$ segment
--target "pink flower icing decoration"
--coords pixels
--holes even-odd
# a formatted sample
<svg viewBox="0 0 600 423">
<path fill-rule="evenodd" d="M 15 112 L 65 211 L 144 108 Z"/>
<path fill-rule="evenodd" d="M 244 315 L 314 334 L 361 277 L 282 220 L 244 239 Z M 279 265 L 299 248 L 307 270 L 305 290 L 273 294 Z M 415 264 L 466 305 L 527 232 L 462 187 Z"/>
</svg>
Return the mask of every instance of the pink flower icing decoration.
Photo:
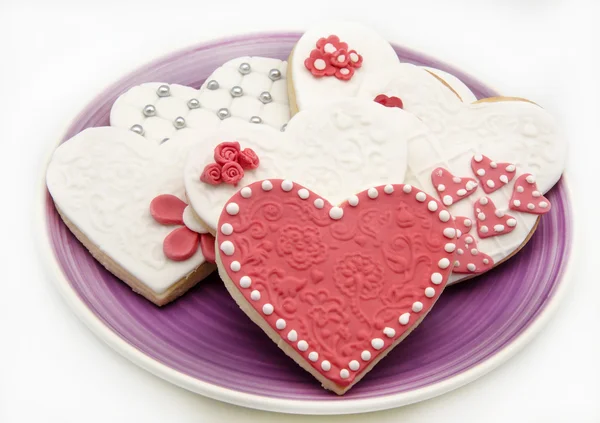
<svg viewBox="0 0 600 423">
<path fill-rule="evenodd" d="M 223 142 L 218 144 L 214 151 L 214 159 L 217 164 L 223 165 L 229 162 L 236 162 L 240 151 L 240 146 L 239 142 Z"/>
<path fill-rule="evenodd" d="M 224 183 L 229 184 L 236 186 L 239 181 L 243 178 L 244 172 L 242 166 L 237 162 L 229 162 L 224 164 L 221 170 L 221 178 Z"/>
<path fill-rule="evenodd" d="M 319 78 L 327 76 L 335 76 L 338 80 L 347 81 L 351 79 L 357 69 L 362 67 L 363 57 L 354 50 L 349 50 L 347 43 L 341 41 L 337 35 L 331 35 L 320 39 L 316 42 L 316 48 L 312 50 L 308 58 L 305 59 L 305 67 L 311 72 L 313 76 Z"/>
<path fill-rule="evenodd" d="M 185 220 L 186 210 L 189 206 L 177 197 L 169 194 L 163 194 L 154 198 L 150 204 L 150 212 L 153 218 L 159 223 L 163 225 L 177 225 L 179 226 L 169 233 L 165 238 L 163 242 L 163 251 L 166 257 L 174 261 L 183 261 L 188 259 L 194 255 L 200 246 L 202 252 L 207 262 L 215 263 L 214 237 L 208 233 L 199 233 L 191 229 L 186 225 Z"/>
<path fill-rule="evenodd" d="M 214 152 L 214 156 L 215 162 L 207 164 L 199 178 L 203 182 L 212 185 L 217 185 L 224 183 L 236 186 L 244 176 L 244 169 L 249 170 L 256 169 L 259 165 L 260 161 L 258 156 L 255 151 L 250 148 L 241 149 L 239 142 L 222 142 L 215 147 Z"/>
<path fill-rule="evenodd" d="M 218 185 L 222 182 L 222 175 L 221 177 L 222 170 L 222 166 L 217 163 L 209 163 L 204 169 L 200 177 L 200 180 L 211 185 Z"/>
</svg>

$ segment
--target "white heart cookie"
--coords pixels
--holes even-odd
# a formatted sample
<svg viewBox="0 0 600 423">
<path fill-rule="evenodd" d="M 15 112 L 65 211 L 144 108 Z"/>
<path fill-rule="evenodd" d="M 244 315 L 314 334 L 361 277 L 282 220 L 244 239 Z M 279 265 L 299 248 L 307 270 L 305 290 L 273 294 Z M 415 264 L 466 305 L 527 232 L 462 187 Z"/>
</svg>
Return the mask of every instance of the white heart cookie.
<svg viewBox="0 0 600 423">
<path fill-rule="evenodd" d="M 227 62 L 213 72 L 207 79 L 199 90 L 182 85 L 153 82 L 142 84 L 129 90 L 118 98 L 111 109 L 111 126 L 129 129 L 137 125 L 136 130 L 146 138 L 159 142 L 169 138 L 177 133 L 191 129 L 205 130 L 219 126 L 222 121 L 229 123 L 252 122 L 266 125 L 279 129 L 288 122 L 290 115 L 287 88 L 287 62 L 276 59 L 257 57 L 240 57 Z"/>
<path fill-rule="evenodd" d="M 507 162 L 515 165 L 518 174 L 531 173 L 535 175 L 539 191 L 545 193 L 558 181 L 564 169 L 567 149 L 566 139 L 560 132 L 549 113 L 531 102 L 508 98 L 488 99 L 471 104 L 462 103 L 452 91 L 423 69 L 409 64 L 400 64 L 365 80 L 358 94 L 366 99 L 380 93 L 401 98 L 406 111 L 413 113 L 425 123 L 436 136 L 431 144 L 409 144 L 408 172 L 406 182 L 415 184 L 431 194 L 436 192 L 431 180 L 431 172 L 438 167 L 442 167 L 459 177 L 474 177 L 470 162 L 476 153 L 482 154 L 497 162 Z M 517 219 L 517 225 L 510 234 L 481 239 L 476 233 L 472 234 L 478 244 L 479 250 L 491 256 L 496 264 L 519 250 L 535 228 L 538 215 L 511 211 L 508 212 Z M 470 217 L 474 219 L 473 204 L 485 194 L 480 187 L 473 195 L 448 207 L 453 215 Z M 516 178 L 488 196 L 500 210 L 507 211 Z M 453 275 L 453 282 L 464 277 Z"/>
<path fill-rule="evenodd" d="M 164 257 L 163 240 L 176 226 L 159 225 L 150 215 L 150 203 L 159 194 L 169 194 L 185 199 L 182 175 L 185 159 L 190 149 L 206 134 L 221 127 L 259 127 L 276 133 L 289 117 L 285 79 L 286 63 L 276 59 L 244 57 L 230 61 L 215 71 L 200 90 L 173 84 L 150 83 L 134 87 L 117 99 L 111 112 L 111 127 L 91 128 L 81 132 L 57 148 L 47 169 L 47 185 L 57 207 L 68 226 L 102 264 L 144 296 L 160 306 L 181 295 L 215 267 L 206 263 L 200 248 L 185 261 L 173 261 Z M 183 217 L 186 226 L 194 232 L 207 232 L 186 213 Z M 271 101 L 265 104 L 257 97 L 264 92 L 270 93 Z M 178 117 L 183 117 L 185 124 L 180 130 L 173 124 Z M 241 96 L 234 95 L 230 89 L 240 85 L 243 91 Z M 222 119 L 217 116 L 220 109 L 228 109 L 229 116 Z M 259 124 L 249 123 L 248 114 L 261 118 Z M 210 81 L 218 81 L 219 87 L 208 88 Z"/>
<path fill-rule="evenodd" d="M 399 62 L 398 57 L 389 43 L 372 29 L 356 23 L 348 22 L 324 22 L 310 28 L 303 35 L 295 46 L 290 59 L 288 83 L 293 94 L 290 100 L 290 106 L 293 113 L 320 104 L 325 101 L 342 97 L 352 97 L 356 96 L 364 78 L 385 69 L 395 67 Z M 317 42 L 332 35 L 339 37 L 340 41 L 348 45 L 347 51 L 354 50 L 362 56 L 362 65 L 354 70 L 352 77 L 348 80 L 341 80 L 335 77 L 315 77 L 306 67 L 305 61 L 316 47 Z M 476 101 L 475 96 L 464 83 L 449 73 L 435 68 L 423 67 L 443 79 L 465 102 Z M 327 93 L 326 99 L 322 94 Z"/>
<path fill-rule="evenodd" d="M 244 186 L 258 180 L 273 178 L 283 178 L 293 180 L 311 189 L 317 190 L 334 203 L 340 203 L 356 192 L 380 184 L 401 182 L 404 178 L 406 162 L 406 145 L 410 142 L 430 142 L 431 134 L 419 119 L 397 108 L 386 108 L 372 101 L 350 100 L 334 102 L 299 113 L 292 118 L 285 132 L 276 132 L 256 127 L 249 131 L 243 128 L 218 131 L 200 143 L 189 155 L 184 172 L 186 192 L 190 203 L 200 219 L 211 232 L 215 233 L 218 219 L 225 203 L 240 187 L 223 184 L 213 186 L 201 181 L 200 176 L 207 165 L 213 162 L 214 147 L 223 141 L 238 141 L 242 148 L 252 148 L 261 160 L 257 169 L 246 172 L 239 185 Z"/>
</svg>

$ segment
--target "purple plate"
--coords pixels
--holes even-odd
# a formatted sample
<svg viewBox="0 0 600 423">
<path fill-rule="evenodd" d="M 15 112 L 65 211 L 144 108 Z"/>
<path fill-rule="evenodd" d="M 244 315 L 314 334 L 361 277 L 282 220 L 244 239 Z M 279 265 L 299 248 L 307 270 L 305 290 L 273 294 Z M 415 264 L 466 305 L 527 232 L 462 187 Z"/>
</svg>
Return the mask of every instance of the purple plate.
<svg viewBox="0 0 600 423">
<path fill-rule="evenodd" d="M 321 389 L 317 381 L 285 355 L 238 307 L 215 274 L 170 306 L 158 308 L 133 292 L 101 266 L 75 238 L 62 222 L 44 185 L 43 234 L 46 238 L 43 246 L 62 292 L 69 303 L 88 326 L 112 347 L 149 371 L 178 385 L 213 398 L 251 407 L 275 411 L 323 414 L 361 412 L 394 407 L 436 396 L 473 380 L 500 364 L 527 342 L 542 325 L 563 289 L 563 276 L 569 256 L 572 234 L 571 212 L 565 182 L 561 181 L 547 196 L 553 204 L 552 210 L 542 218 L 537 231 L 523 250 L 515 257 L 482 277 L 448 288 L 423 323 L 345 396 L 338 397 Z M 117 97 L 134 85 L 150 81 L 174 83 L 198 87 L 213 70 L 229 59 L 245 55 L 256 55 L 285 59 L 301 34 L 277 33 L 231 38 L 201 45 L 169 55 L 131 73 L 107 89 L 82 111 L 64 135 L 63 141 L 88 127 L 109 125 L 109 110 Z M 491 89 L 445 64 L 396 45 L 395 50 L 402 61 L 438 68 L 459 76 L 479 98 L 496 95 Z"/>
</svg>

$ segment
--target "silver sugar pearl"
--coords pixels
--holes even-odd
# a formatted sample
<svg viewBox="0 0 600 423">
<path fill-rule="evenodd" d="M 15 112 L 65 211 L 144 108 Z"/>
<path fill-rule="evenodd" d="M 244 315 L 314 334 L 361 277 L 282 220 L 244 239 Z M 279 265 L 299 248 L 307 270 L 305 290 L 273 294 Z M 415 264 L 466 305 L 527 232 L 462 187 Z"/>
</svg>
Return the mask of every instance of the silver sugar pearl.
<svg viewBox="0 0 600 423">
<path fill-rule="evenodd" d="M 246 75 L 250 73 L 251 71 L 251 67 L 249 63 L 243 63 L 239 65 L 239 71 L 242 75 Z"/>
<path fill-rule="evenodd" d="M 234 97 L 240 97 L 243 95 L 243 91 L 242 87 L 238 86 L 234 86 L 230 91 L 231 96 Z"/>
<path fill-rule="evenodd" d="M 180 116 L 175 119 L 173 123 L 175 128 L 180 129 L 184 128 L 186 125 L 185 119 L 184 118 Z"/>
<path fill-rule="evenodd" d="M 269 78 L 274 81 L 279 80 L 281 77 L 281 72 L 277 69 L 271 69 L 269 72 Z"/>
<path fill-rule="evenodd" d="M 140 135 L 142 135 L 144 134 L 144 130 L 142 126 L 138 124 L 133 124 L 135 125 L 131 126 L 130 130 Z"/>
<path fill-rule="evenodd" d="M 259 96 L 260 101 L 265 104 L 269 103 L 272 101 L 272 97 L 270 93 L 265 91 L 266 92 L 262 92 Z"/>
<path fill-rule="evenodd" d="M 189 109 L 196 109 L 200 107 L 200 103 L 198 99 L 194 98 L 193 98 L 188 101 L 187 105 Z"/>
<path fill-rule="evenodd" d="M 219 88 L 219 84 L 216 80 L 212 80 L 208 82 L 206 87 L 210 90 L 216 90 Z"/>
<path fill-rule="evenodd" d="M 287 125 L 287 123 L 283 125 L 282 126 L 280 130 L 281 132 L 285 132 Z"/>
<path fill-rule="evenodd" d="M 170 139 L 168 138 L 163 138 L 165 139 L 161 140 L 160 144 L 162 144 L 168 141 Z"/>
<path fill-rule="evenodd" d="M 147 104 L 143 109 L 143 114 L 148 117 L 155 116 L 156 114 L 156 109 L 154 105 L 150 104 Z"/>
<path fill-rule="evenodd" d="M 221 120 L 223 120 L 229 117 L 230 117 L 230 113 L 228 109 L 226 108 L 222 108 L 218 110 L 217 115 Z"/>
<path fill-rule="evenodd" d="M 170 89 L 168 85 L 162 85 L 158 87 L 157 91 L 157 95 L 160 97 L 168 97 L 170 94 Z"/>
<path fill-rule="evenodd" d="M 258 116 L 253 116 L 250 118 L 250 122 L 253 123 L 258 124 L 262 123 L 262 119 Z"/>
</svg>

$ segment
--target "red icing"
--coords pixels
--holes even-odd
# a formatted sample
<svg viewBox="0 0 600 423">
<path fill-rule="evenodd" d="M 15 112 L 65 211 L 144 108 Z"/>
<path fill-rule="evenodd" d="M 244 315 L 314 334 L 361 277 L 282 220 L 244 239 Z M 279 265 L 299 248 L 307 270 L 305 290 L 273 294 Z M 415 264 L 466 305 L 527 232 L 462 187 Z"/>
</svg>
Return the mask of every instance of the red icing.
<svg viewBox="0 0 600 423">
<path fill-rule="evenodd" d="M 224 183 L 233 185 L 235 186 L 243 178 L 244 174 L 242 167 L 239 163 L 235 162 L 229 162 L 224 164 L 221 170 L 221 178 Z"/>
<path fill-rule="evenodd" d="M 243 169 L 254 169 L 258 167 L 260 162 L 259 158 L 255 152 L 250 148 L 246 148 L 239 152 L 238 162 Z"/>
<path fill-rule="evenodd" d="M 476 191 L 478 184 L 475 179 L 467 177 L 458 177 L 440 166 L 432 171 L 431 177 L 432 183 L 443 203 L 447 206 L 449 206 L 469 196 Z"/>
<path fill-rule="evenodd" d="M 515 165 L 508 163 L 497 163 L 485 156 L 476 153 L 471 162 L 471 166 L 473 171 L 481 183 L 481 185 L 485 193 L 489 194 L 503 187 L 515 177 L 516 171 Z"/>
<path fill-rule="evenodd" d="M 210 233 L 204 233 L 206 234 L 201 234 L 200 239 L 200 247 L 203 255 L 206 261 L 210 263 L 215 263 L 215 239 Z"/>
<path fill-rule="evenodd" d="M 260 162 L 258 155 L 250 148 L 241 150 L 239 142 L 224 142 L 219 144 L 215 147 L 214 154 L 215 163 L 210 163 L 206 165 L 200 177 L 201 181 L 211 185 L 218 185 L 222 183 L 230 184 L 236 186 L 244 176 L 244 169 L 250 170 L 258 167 Z"/>
<path fill-rule="evenodd" d="M 551 202 L 538 191 L 534 176 L 530 174 L 523 174 L 515 182 L 509 206 L 511 209 L 526 213 L 539 214 L 544 214 L 551 210 Z"/>
<path fill-rule="evenodd" d="M 239 205 L 239 212 L 231 216 L 224 208 L 218 224 L 217 243 L 221 263 L 220 270 L 225 272 L 248 302 L 282 338 L 312 366 L 326 377 L 339 385 L 348 385 L 380 354 L 386 353 L 394 341 L 413 328 L 415 324 L 432 306 L 448 280 L 455 257 L 454 252 L 447 252 L 445 246 L 455 242 L 455 223 L 445 208 L 439 201 L 417 189 L 402 185 L 376 186 L 377 198 L 371 199 L 366 191 L 357 194 L 358 205 L 352 206 L 347 202 L 336 208 L 313 192 L 308 191 L 308 198 L 302 199 L 298 192 L 302 187 L 296 183 L 289 193 L 281 189 L 282 180 L 271 180 L 273 189 L 264 192 L 261 181 L 249 185 L 253 195 L 246 199 L 238 193 L 228 201 Z M 398 318 L 410 312 L 408 324 L 402 325 Z M 376 338 L 381 340 L 382 348 L 377 350 L 371 342 Z M 278 329 L 276 321 L 285 319 L 285 329 Z M 329 371 L 322 369 L 323 359 L 332 365 Z M 330 212 L 335 218 L 340 209 L 344 214 L 337 221 L 330 216 Z M 363 350 L 372 356 L 366 361 L 361 358 Z M 317 361 L 311 361 L 311 351 L 318 354 Z M 293 330 L 297 335 L 296 339 L 287 335 Z M 249 281 L 245 277 L 251 278 L 250 287 L 242 287 Z M 271 304 L 275 310 L 269 315 L 270 307 L 264 304 Z M 361 366 L 354 371 L 355 360 Z"/>
<path fill-rule="evenodd" d="M 187 204 L 175 196 L 168 194 L 164 194 L 156 197 L 151 201 L 150 208 L 150 212 L 153 218 L 158 222 L 164 225 L 183 225 L 183 212 Z"/>
<path fill-rule="evenodd" d="M 199 234 L 184 226 L 180 226 L 169 233 L 165 238 L 163 242 L 163 251 L 166 257 L 175 261 L 182 261 L 187 259 L 194 255 L 198 248 L 200 242 L 203 254 L 207 262 L 214 262 L 215 258 L 214 245 L 214 237 L 209 234 Z M 168 194 L 163 194 L 156 197 L 151 201 L 150 208 L 150 212 L 153 218 L 159 223 L 166 225 L 184 225 L 183 215 L 187 204 L 174 195 Z"/>
<path fill-rule="evenodd" d="M 327 37 L 319 39 L 316 44 L 316 48 L 312 50 L 308 58 L 306 58 L 304 63 L 306 68 L 317 78 L 328 76 L 334 76 L 338 79 L 345 81 L 350 80 L 354 74 L 355 70 L 362 67 L 363 57 L 354 50 L 348 50 L 348 44 L 341 41 L 337 35 L 331 35 Z"/>
<path fill-rule="evenodd" d="M 240 146 L 239 142 L 222 142 L 215 147 L 214 154 L 214 158 L 216 163 L 223 165 L 229 162 L 237 162 L 238 157 L 240 150 Z"/>
<path fill-rule="evenodd" d="M 475 239 L 469 233 L 473 226 L 473 220 L 466 217 L 458 216 L 455 219 L 456 226 L 460 236 L 455 242 L 456 248 L 456 255 L 453 270 L 454 273 L 469 274 L 479 274 L 491 269 L 494 264 L 493 259 L 488 255 L 478 250 L 477 243 Z"/>
<path fill-rule="evenodd" d="M 506 234 L 512 232 L 516 226 L 517 222 L 515 218 L 496 208 L 492 200 L 488 197 L 483 197 L 474 203 L 474 214 L 477 225 L 478 236 L 483 239 L 494 236 Z"/>
<path fill-rule="evenodd" d="M 336 68 L 330 63 L 331 59 L 331 54 L 322 52 L 319 50 L 315 49 L 311 51 L 309 58 L 305 59 L 305 66 L 316 78 L 327 76 L 332 76 L 336 73 Z M 318 68 L 320 63 L 322 68 Z M 317 62 L 317 66 L 315 66 L 315 62 Z"/>
<path fill-rule="evenodd" d="M 163 251 L 166 257 L 174 261 L 181 261 L 186 260 L 194 255 L 198 248 L 200 235 L 184 226 L 176 229 L 169 233 L 165 238 L 163 244 Z"/>
<path fill-rule="evenodd" d="M 331 53 L 334 51 L 327 51 L 326 46 L 331 43 L 335 51 L 343 49 L 344 50 L 348 50 L 348 44 L 344 42 L 340 41 L 339 37 L 335 35 L 331 35 L 325 38 L 321 38 L 317 41 L 316 46 L 318 50 L 324 53 Z"/>
<path fill-rule="evenodd" d="M 221 174 L 222 170 L 222 166 L 216 163 L 209 163 L 204 169 L 200 177 L 200 180 L 205 183 L 212 185 L 219 185 L 222 181 Z"/>
<path fill-rule="evenodd" d="M 375 97 L 374 101 L 386 107 L 396 107 L 402 109 L 403 109 L 403 103 L 401 99 L 397 97 L 394 96 L 390 97 L 384 94 L 379 94 L 379 95 Z"/>
</svg>

